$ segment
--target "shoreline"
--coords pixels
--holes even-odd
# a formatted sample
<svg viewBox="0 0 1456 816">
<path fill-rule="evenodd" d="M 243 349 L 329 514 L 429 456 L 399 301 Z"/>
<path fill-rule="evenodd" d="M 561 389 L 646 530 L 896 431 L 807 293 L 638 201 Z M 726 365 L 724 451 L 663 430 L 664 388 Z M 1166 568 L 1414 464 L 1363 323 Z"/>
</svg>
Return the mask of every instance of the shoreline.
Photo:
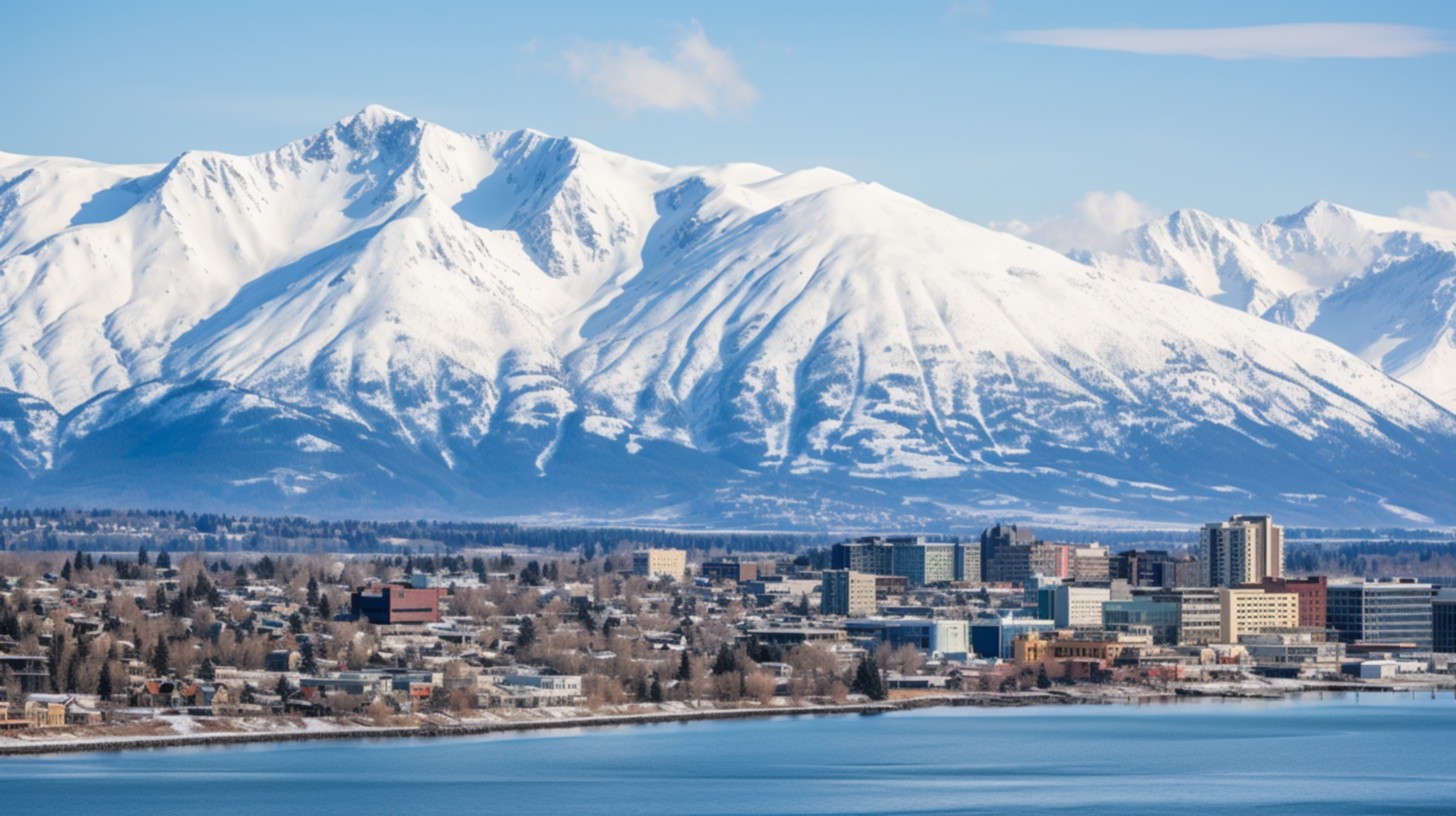
<svg viewBox="0 0 1456 816">
<path fill-rule="evenodd" d="M 1306 693 L 1433 693 L 1449 689 L 1441 685 L 1369 686 L 1330 683 L 1255 692 L 1237 689 L 1198 689 L 1150 690 L 1144 694 L 1124 695 L 1102 694 L 1078 695 L 1065 692 L 993 693 L 918 696 L 897 700 L 840 704 L 752 707 L 570 716 L 557 719 L 504 720 L 393 726 L 350 726 L 313 730 L 248 732 L 238 731 L 147 736 L 91 737 L 28 742 L 0 737 L 0 757 L 127 751 L 153 749 L 340 740 L 366 740 L 440 738 L 641 725 L 769 718 L 780 716 L 830 716 L 882 714 L 931 708 L 1012 708 L 1058 705 L 1106 705 L 1217 699 L 1241 701 L 1290 699 Z"/>
</svg>

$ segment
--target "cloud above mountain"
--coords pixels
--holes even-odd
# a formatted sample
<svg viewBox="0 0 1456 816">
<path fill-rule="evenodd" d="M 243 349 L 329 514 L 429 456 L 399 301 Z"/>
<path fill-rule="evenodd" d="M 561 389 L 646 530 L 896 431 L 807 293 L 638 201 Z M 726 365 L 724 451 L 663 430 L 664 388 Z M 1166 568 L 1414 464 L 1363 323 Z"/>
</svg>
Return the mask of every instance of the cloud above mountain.
<svg viewBox="0 0 1456 816">
<path fill-rule="evenodd" d="M 1198 56 L 1222 60 L 1352 58 L 1407 58 L 1452 51 L 1456 46 L 1444 32 L 1416 26 L 1368 23 L 1298 23 L 1224 28 L 1074 28 L 1010 31 L 1002 38 L 1017 43 L 1166 56 Z"/>
<path fill-rule="evenodd" d="M 1399 217 L 1420 223 L 1450 229 L 1456 229 L 1456 195 L 1449 191 L 1435 190 L 1427 192 L 1425 204 L 1401 208 L 1398 212 Z"/>
<path fill-rule="evenodd" d="M 664 59 L 648 47 L 617 43 L 581 41 L 564 53 L 568 73 L 583 89 L 625 113 L 646 110 L 695 111 L 710 116 L 745 108 L 758 100 L 758 90 L 743 77 L 738 65 L 729 52 L 712 43 L 701 26 L 694 21 L 676 42 L 671 57 Z"/>
<path fill-rule="evenodd" d="M 1161 212 L 1123 191 L 1106 191 L 1094 190 L 1076 201 L 1069 212 L 1029 223 L 1017 220 L 993 222 L 988 226 L 1064 252 L 1074 250 L 1108 250 L 1114 248 L 1121 233 L 1160 217 Z"/>
</svg>

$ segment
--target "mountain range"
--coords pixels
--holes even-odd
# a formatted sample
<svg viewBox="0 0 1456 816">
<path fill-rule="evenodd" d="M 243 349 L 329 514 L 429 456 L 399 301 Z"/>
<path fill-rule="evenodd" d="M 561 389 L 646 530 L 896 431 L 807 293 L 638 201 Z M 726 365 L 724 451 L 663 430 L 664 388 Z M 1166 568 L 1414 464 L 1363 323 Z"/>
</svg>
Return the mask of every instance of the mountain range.
<svg viewBox="0 0 1456 816">
<path fill-rule="evenodd" d="M 425 514 L 738 527 L 900 528 L 1010 517 L 1105 525 L 1206 520 L 1244 509 L 1272 512 L 1293 524 L 1448 524 L 1456 522 L 1456 398 L 1451 351 L 1452 236 L 1324 204 L 1256 228 L 1185 211 L 1128 234 L 1122 252 L 1071 256 L 960 220 L 884 187 L 821 168 L 784 173 L 754 164 L 670 168 L 529 130 L 469 136 L 373 105 L 315 135 L 256 156 L 191 151 L 164 165 L 116 165 L 0 153 L 0 488 L 4 501 L 386 516 Z"/>
</svg>

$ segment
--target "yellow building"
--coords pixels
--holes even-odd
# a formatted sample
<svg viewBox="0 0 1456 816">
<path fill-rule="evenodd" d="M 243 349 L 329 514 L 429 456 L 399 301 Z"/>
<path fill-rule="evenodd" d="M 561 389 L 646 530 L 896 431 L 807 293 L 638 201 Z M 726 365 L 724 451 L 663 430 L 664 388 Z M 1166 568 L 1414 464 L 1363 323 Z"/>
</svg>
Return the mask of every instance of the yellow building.
<svg viewBox="0 0 1456 816">
<path fill-rule="evenodd" d="M 673 549 L 647 549 L 633 552 L 633 574 L 650 578 L 667 577 L 679 582 L 684 579 L 686 572 L 686 551 Z"/>
<path fill-rule="evenodd" d="M 1271 593 L 1258 589 L 1233 589 L 1225 588 L 1220 590 L 1220 643 L 1237 643 L 1240 635 L 1266 632 L 1272 630 L 1294 628 L 1299 627 L 1299 596 L 1294 593 Z"/>
</svg>

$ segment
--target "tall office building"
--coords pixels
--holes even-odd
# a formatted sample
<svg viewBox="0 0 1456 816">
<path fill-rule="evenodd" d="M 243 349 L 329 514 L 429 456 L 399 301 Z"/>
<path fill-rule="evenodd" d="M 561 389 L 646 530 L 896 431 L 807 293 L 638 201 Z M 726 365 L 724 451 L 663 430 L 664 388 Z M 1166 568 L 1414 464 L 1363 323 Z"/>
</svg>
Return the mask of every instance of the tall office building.
<svg viewBox="0 0 1456 816">
<path fill-rule="evenodd" d="M 1272 523 L 1272 517 L 1265 515 L 1232 516 L 1228 521 L 1206 524 L 1200 533 L 1201 562 L 1204 573 L 1204 585 L 1212 587 L 1227 587 L 1260 582 L 1266 578 L 1283 578 L 1283 564 L 1282 527 Z"/>
<path fill-rule="evenodd" d="M 1330 583 L 1327 588 L 1327 623 L 1343 642 L 1398 643 L 1414 643 L 1418 652 L 1432 650 L 1433 628 L 1433 589 L 1431 585 L 1405 581 Z"/>
<path fill-rule="evenodd" d="M 1433 600 L 1433 642 L 1432 651 L 1439 653 L 1456 654 L 1456 589 L 1443 589 Z"/>
<path fill-rule="evenodd" d="M 822 573 L 821 596 L 821 612 L 827 615 L 855 616 L 872 615 L 876 610 L 875 576 L 848 570 L 826 570 Z"/>
<path fill-rule="evenodd" d="M 1000 548 L 1015 545 L 1030 545 L 1034 540 L 1034 534 L 1031 529 L 1018 526 L 1019 525 L 998 524 L 983 531 L 981 538 L 980 559 L 981 557 L 982 580 L 989 581 L 990 565 Z"/>
<path fill-rule="evenodd" d="M 1219 637 L 1222 623 L 1222 607 L 1218 591 L 1212 588 L 1192 588 L 1187 587 L 1156 591 L 1145 596 L 1151 601 L 1176 605 L 1177 611 L 1177 645 L 1196 645 L 1216 642 Z"/>
<path fill-rule="evenodd" d="M 983 577 L 983 572 L 981 564 L 981 545 L 977 542 L 956 542 L 955 547 L 955 580 L 978 584 L 982 583 Z"/>
<path fill-rule="evenodd" d="M 952 582 L 956 575 L 956 545 L 948 542 L 926 542 L 919 537 L 889 538 L 892 548 L 892 574 L 905 577 L 909 585 L 916 586 Z"/>
</svg>

